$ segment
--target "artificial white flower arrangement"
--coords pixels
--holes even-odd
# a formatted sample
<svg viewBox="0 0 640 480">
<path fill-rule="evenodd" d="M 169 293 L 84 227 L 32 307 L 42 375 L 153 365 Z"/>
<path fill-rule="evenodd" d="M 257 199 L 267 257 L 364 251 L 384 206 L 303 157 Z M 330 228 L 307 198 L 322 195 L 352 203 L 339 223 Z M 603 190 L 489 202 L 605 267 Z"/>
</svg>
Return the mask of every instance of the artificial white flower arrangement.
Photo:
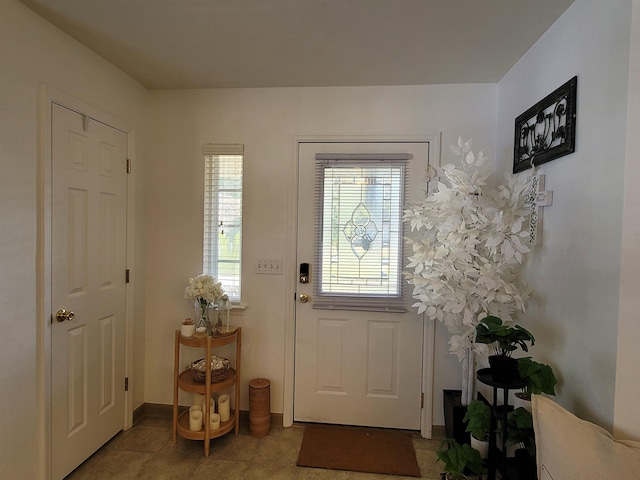
<svg viewBox="0 0 640 480">
<path fill-rule="evenodd" d="M 450 352 L 456 354 L 461 361 L 471 356 L 474 350 L 485 353 L 487 345 L 474 343 L 476 326 L 487 314 L 499 317 L 506 322 L 511 321 L 513 312 L 523 309 L 530 292 L 518 280 L 518 269 L 529 249 L 526 239 L 529 235 L 528 209 L 524 202 L 528 189 L 528 178 L 515 177 L 510 173 L 505 174 L 506 183 L 490 190 L 485 188 L 490 172 L 479 169 L 487 159 L 481 151 L 476 156 L 471 150 L 471 139 L 465 142 L 459 137 L 457 146 L 451 146 L 451 151 L 461 159 L 460 165 L 448 164 L 437 170 L 437 190 L 404 212 L 404 221 L 410 223 L 413 234 L 407 241 L 412 250 L 405 273 L 406 280 L 413 286 L 414 307 L 429 318 L 442 321 L 452 335 L 450 339 Z"/>
<path fill-rule="evenodd" d="M 220 282 L 217 282 L 216 279 L 209 275 L 202 274 L 194 278 L 189 278 L 189 282 L 184 294 L 185 299 L 191 300 L 196 302 L 203 308 L 208 308 L 211 304 L 219 304 L 225 294 L 225 292 Z"/>
</svg>

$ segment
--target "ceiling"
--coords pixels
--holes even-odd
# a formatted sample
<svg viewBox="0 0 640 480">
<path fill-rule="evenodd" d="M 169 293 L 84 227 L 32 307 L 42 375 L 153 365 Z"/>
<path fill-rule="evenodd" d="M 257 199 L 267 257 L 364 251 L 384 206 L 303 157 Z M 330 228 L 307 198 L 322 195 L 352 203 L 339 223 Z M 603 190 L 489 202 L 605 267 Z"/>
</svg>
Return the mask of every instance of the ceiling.
<svg viewBox="0 0 640 480">
<path fill-rule="evenodd" d="M 464 83 L 496 83 L 571 4 L 574 0 L 20 0 L 56 26 L 130 75 L 149 89 L 244 87 L 409 85 Z"/>
</svg>

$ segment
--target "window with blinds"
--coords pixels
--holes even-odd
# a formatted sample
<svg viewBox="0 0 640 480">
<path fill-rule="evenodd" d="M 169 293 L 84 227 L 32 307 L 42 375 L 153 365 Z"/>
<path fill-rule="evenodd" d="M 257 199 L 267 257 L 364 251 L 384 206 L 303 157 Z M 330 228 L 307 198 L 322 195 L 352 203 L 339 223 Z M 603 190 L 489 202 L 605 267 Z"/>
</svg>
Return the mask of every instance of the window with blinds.
<svg viewBox="0 0 640 480">
<path fill-rule="evenodd" d="M 405 190 L 410 154 L 369 155 L 353 154 L 316 154 L 316 214 L 315 251 L 316 261 L 313 308 L 320 308 L 406 312 L 408 301 L 402 280 L 404 227 L 402 216 L 405 199 Z"/>
<path fill-rule="evenodd" d="M 205 162 L 204 234 L 203 249 L 203 272 L 216 278 L 222 285 L 231 301 L 239 302 L 241 298 L 242 217 L 243 156 L 244 152 L 243 145 L 222 145 L 208 144 L 203 147 Z"/>
</svg>

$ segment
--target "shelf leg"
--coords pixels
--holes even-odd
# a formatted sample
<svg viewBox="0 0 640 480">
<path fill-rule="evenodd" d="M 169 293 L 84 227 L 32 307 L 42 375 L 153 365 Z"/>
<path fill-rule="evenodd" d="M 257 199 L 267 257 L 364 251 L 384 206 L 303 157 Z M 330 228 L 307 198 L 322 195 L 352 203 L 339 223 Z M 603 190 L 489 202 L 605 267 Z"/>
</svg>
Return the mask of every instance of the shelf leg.
<svg viewBox="0 0 640 480">
<path fill-rule="evenodd" d="M 176 330 L 175 335 L 174 363 L 174 385 L 173 408 L 173 419 L 172 426 L 173 444 L 177 443 L 177 432 L 178 410 L 178 386 L 179 364 L 180 343 L 179 338 L 180 334 L 179 330 Z"/>
<path fill-rule="evenodd" d="M 205 379 L 206 383 L 205 390 L 205 424 L 204 447 L 204 456 L 208 458 L 210 451 L 210 427 L 211 383 L 211 337 L 207 337 L 206 357 L 206 374 Z"/>
<path fill-rule="evenodd" d="M 237 437 L 239 434 L 239 429 L 240 423 L 239 419 L 240 385 L 240 375 L 241 367 L 240 369 L 241 357 L 241 329 L 239 326 L 237 330 L 236 345 L 236 373 L 237 377 L 235 385 L 235 397 L 234 401 L 235 407 L 235 436 Z"/>
<path fill-rule="evenodd" d="M 497 408 L 497 388 L 493 386 L 493 397 L 490 420 L 490 432 L 491 430 L 489 441 L 489 458 L 488 465 L 487 480 L 496 480 L 496 465 L 497 445 L 496 438 L 497 422 L 495 409 Z"/>
</svg>

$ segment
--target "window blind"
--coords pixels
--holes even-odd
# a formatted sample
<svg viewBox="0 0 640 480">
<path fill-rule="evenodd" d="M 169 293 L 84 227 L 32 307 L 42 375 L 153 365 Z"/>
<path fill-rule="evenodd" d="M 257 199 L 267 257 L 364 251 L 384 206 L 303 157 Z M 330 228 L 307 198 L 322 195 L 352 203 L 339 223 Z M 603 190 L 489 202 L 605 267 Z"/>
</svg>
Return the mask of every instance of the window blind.
<svg viewBox="0 0 640 480">
<path fill-rule="evenodd" d="M 408 309 L 409 299 L 402 276 L 402 269 L 405 262 L 403 237 L 405 228 L 402 218 L 406 197 L 406 185 L 409 172 L 409 154 L 326 154 L 316 154 L 316 170 L 315 213 L 316 217 L 314 287 L 313 308 L 328 309 L 404 312 Z"/>
<path fill-rule="evenodd" d="M 222 285 L 231 301 L 239 302 L 241 297 L 242 220 L 242 199 L 244 146 L 236 144 L 207 144 L 202 147 L 205 160 L 205 173 L 203 261 L 203 272 L 214 276 Z"/>
</svg>

